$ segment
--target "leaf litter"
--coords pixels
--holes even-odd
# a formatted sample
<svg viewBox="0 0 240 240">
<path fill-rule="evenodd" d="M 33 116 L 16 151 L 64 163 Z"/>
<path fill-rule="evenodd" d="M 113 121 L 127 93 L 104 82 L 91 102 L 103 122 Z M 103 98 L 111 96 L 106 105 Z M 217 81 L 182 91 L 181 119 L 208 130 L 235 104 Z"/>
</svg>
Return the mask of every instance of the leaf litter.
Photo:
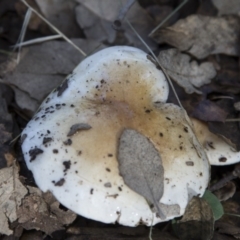
<svg viewBox="0 0 240 240">
<path fill-rule="evenodd" d="M 235 16 L 213 17 L 198 15 L 192 15 L 184 19 L 179 20 L 178 22 L 171 26 L 163 29 L 161 29 L 154 33 L 152 37 L 159 43 L 163 43 L 165 42 L 177 48 L 181 51 L 186 51 L 192 55 L 199 59 L 203 59 L 212 54 L 221 54 L 219 53 L 235 56 L 239 56 L 240 53 L 239 40 L 240 31 L 239 26 L 240 22 L 240 18 Z"/>
<path fill-rule="evenodd" d="M 157 40 L 160 43 L 164 41 L 177 48 L 180 56 L 184 55 L 188 57 L 187 66 L 189 73 L 191 72 L 191 63 L 196 60 L 191 58 L 192 55 L 199 59 L 205 58 L 213 54 L 219 53 L 231 55 L 238 57 L 239 53 L 238 41 L 237 36 L 239 36 L 239 29 L 235 26 L 240 22 L 237 16 L 212 17 L 193 15 L 181 20 L 181 16 L 179 15 L 180 20 L 171 27 L 162 28 L 158 31 L 162 33 L 162 38 Z M 11 71 L 10 73 L 8 69 L 7 73 L 3 79 L 4 83 L 8 79 L 7 84 L 14 89 L 16 96 L 16 103 L 23 109 L 30 109 L 32 113 L 35 111 L 42 100 L 50 91 L 60 83 L 69 72 L 71 72 L 75 65 L 80 61 L 80 57 L 76 50 L 71 52 L 70 47 L 68 48 L 67 44 L 62 44 L 62 50 L 70 51 L 69 56 L 73 56 L 77 58 L 72 63 L 67 56 L 67 61 L 64 61 L 65 53 L 59 57 L 55 52 L 59 53 L 54 46 L 60 46 L 62 42 L 56 42 L 49 44 L 41 44 L 35 47 L 34 45 L 36 53 L 31 52 L 31 47 L 26 51 L 26 55 L 23 54 L 23 59 L 20 63 L 26 58 L 25 69 L 20 67 L 19 75 L 15 75 L 15 80 L 12 82 L 11 74 L 12 76 L 18 68 L 12 61 L 12 65 L 8 65 Z M 23 199 L 21 199 L 22 204 L 21 207 L 25 206 L 29 206 L 33 208 L 33 215 L 28 215 L 24 216 L 24 209 L 22 208 L 21 224 L 27 229 L 39 229 L 48 233 L 52 233 L 56 230 L 63 229 L 63 225 L 68 224 L 72 221 L 66 220 L 57 223 L 58 228 L 49 228 L 46 226 L 39 228 L 39 223 L 43 220 L 43 216 L 48 217 L 54 212 L 54 208 L 49 208 L 53 202 L 45 199 L 42 193 L 32 190 L 28 187 L 29 194 Z M 203 92 L 205 101 L 204 108 L 206 108 L 206 112 L 210 113 L 208 106 L 217 102 L 208 99 L 208 95 L 214 92 L 213 83 L 215 80 L 209 73 L 200 80 L 201 83 L 200 86 L 197 85 L 188 78 L 183 78 L 183 84 L 180 80 L 178 83 L 186 89 L 190 89 L 194 92 L 198 91 Z M 120 9 L 119 6 L 111 6 L 108 1 L 108 8 L 106 8 L 107 1 L 103 3 L 107 11 L 104 14 L 96 12 L 99 10 L 94 6 L 88 5 L 87 1 L 81 1 L 81 6 L 86 7 L 95 14 L 96 19 L 101 19 L 110 23 L 114 20 L 113 16 L 117 16 L 118 12 L 113 9 Z M 131 31 L 127 31 L 127 26 L 123 24 L 122 29 L 125 31 L 124 36 L 124 44 L 134 44 L 135 39 L 137 41 L 136 46 L 138 46 L 139 41 Z M 135 10 L 132 20 L 130 19 L 136 28 L 138 24 L 141 25 L 140 14 L 144 22 L 145 12 L 143 16 L 138 11 L 146 11 L 142 6 L 140 10 Z M 104 40 L 96 39 L 100 42 L 95 42 L 94 47 L 90 46 L 87 51 L 86 49 L 88 46 L 86 42 L 91 38 L 85 33 L 88 39 L 87 41 L 79 40 L 84 42 L 81 47 L 87 52 L 91 52 L 99 46 L 101 46 L 101 41 L 106 41 Z M 38 209 L 36 210 L 32 204 L 33 199 L 37 199 L 37 201 L 41 207 L 51 209 L 50 212 L 45 210 L 43 215 L 39 214 Z M 147 21 L 149 24 L 143 32 L 140 26 L 138 29 L 145 39 L 147 35 L 146 32 L 153 29 L 155 24 L 153 20 Z M 238 65 L 235 77 L 235 82 L 232 82 L 232 92 L 238 90 L 234 87 L 239 78 L 237 74 L 240 70 Z M 114 30 L 109 37 L 105 38 L 109 42 L 115 43 L 113 36 L 119 37 L 119 33 L 115 34 Z M 225 119 L 227 114 L 212 119 L 203 117 L 203 120 L 214 121 L 218 118 Z M 236 129 L 227 135 L 230 140 L 234 131 L 235 135 L 239 134 L 238 128 L 234 128 Z M 30 223 L 30 217 L 34 217 L 38 220 L 36 225 Z M 218 107 L 224 111 L 225 107 L 217 101 Z M 226 235 L 218 234 L 223 240 L 229 239 Z M 8 139 L 12 131 L 7 131 L 4 136 Z M 44 61 L 54 68 L 53 72 L 45 63 L 44 66 Z M 151 47 L 156 49 L 157 46 L 148 40 L 148 43 L 152 44 Z M 6 232 L 10 231 L 7 221 L 5 228 Z M 226 14 L 218 7 L 219 15 Z M 44 82 L 44 75 L 48 76 L 48 83 Z M 226 80 L 223 75 L 220 80 L 226 84 Z M 212 59 L 209 58 L 205 60 L 211 65 Z M 229 229 L 232 223 L 225 228 L 225 233 L 229 233 L 226 229 Z M 219 79 L 220 75 L 219 76 L 220 71 L 218 69 L 216 79 Z M 222 60 L 221 54 L 215 61 Z M 196 63 L 196 66 L 201 69 L 200 67 L 202 63 Z M 45 54 L 36 55 L 39 50 Z M 56 57 L 56 61 L 51 61 L 51 57 Z M 62 216 L 59 212 L 59 215 L 56 214 L 57 218 L 61 218 Z M 18 96 L 20 95 L 24 96 L 24 101 Z M 55 202 L 56 210 L 60 206 Z M 207 32 L 202 26 L 207 26 Z M 36 81 L 31 85 L 31 79 Z M 52 80 L 55 75 L 59 78 Z M 188 99 L 190 106 L 191 104 L 191 98 Z M 221 127 L 218 127 L 220 130 L 217 131 L 221 134 Z M 201 85 L 208 83 L 208 87 Z M 232 208 L 237 209 L 238 205 L 236 205 Z M 40 93 L 32 94 L 37 92 L 37 87 Z M 1 129 L 6 129 L 5 124 Z M 215 34 L 216 33 L 219 38 L 215 38 Z M 45 52 L 40 48 L 46 48 Z M 9 168 L 3 168 L 5 172 Z M 111 25 L 108 25 L 108 30 L 111 31 L 109 27 Z M 6 67 L 3 69 L 6 74 Z M 209 89 L 206 95 L 206 88 Z M 114 13 L 116 15 L 111 15 L 110 13 Z M 53 52 L 51 48 L 56 49 Z M 185 53 L 181 53 L 181 51 L 186 51 Z M 24 70 L 27 70 L 26 75 L 25 74 Z M 202 117 L 206 114 L 203 112 Z M 202 39 L 206 39 L 207 43 Z M 187 51 L 190 55 L 186 55 Z M 50 69 L 48 72 L 44 70 Z M 48 6 L 47 1 L 45 6 Z M 149 20 L 149 15 L 146 16 Z M 41 62 L 41 57 L 44 60 Z M 183 75 L 180 71 L 180 76 Z M 45 15 L 44 11 L 42 10 L 43 14 Z M 69 218 L 74 219 L 73 216 Z M 108 19 L 109 16 L 113 17 Z M 199 104 L 202 105 L 200 100 Z"/>
<path fill-rule="evenodd" d="M 178 83 L 179 86 L 183 87 L 188 94 L 194 93 L 195 92 L 201 94 L 201 90 L 196 89 L 206 84 L 210 83 L 212 79 L 216 76 L 216 70 L 211 62 L 204 62 L 199 64 L 195 61 L 191 59 L 189 55 L 181 53 L 178 49 L 169 49 L 168 50 L 164 50 L 159 53 L 158 59 L 161 64 L 165 69 L 171 78 Z"/>
</svg>

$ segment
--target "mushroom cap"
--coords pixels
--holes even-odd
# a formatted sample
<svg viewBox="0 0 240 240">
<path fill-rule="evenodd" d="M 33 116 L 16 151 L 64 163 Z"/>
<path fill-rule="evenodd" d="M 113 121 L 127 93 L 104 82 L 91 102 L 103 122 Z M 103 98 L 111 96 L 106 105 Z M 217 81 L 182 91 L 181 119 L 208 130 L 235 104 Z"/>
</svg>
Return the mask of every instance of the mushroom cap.
<svg viewBox="0 0 240 240">
<path fill-rule="evenodd" d="M 146 53 L 136 48 L 119 46 L 107 48 L 96 53 L 82 61 L 60 86 L 50 94 L 42 104 L 33 118 L 28 124 L 22 133 L 22 149 L 27 166 L 32 172 L 36 183 L 42 191 L 51 191 L 63 205 L 82 216 L 107 223 L 118 223 L 129 226 L 135 226 L 142 222 L 148 226 L 180 216 L 184 213 L 187 204 L 194 195 L 202 196 L 209 181 L 209 164 L 206 156 L 184 116 L 182 109 L 175 105 L 165 103 L 168 96 L 168 85 L 163 74 L 148 57 Z M 165 217 L 161 217 L 151 207 L 146 198 L 129 187 L 120 173 L 119 166 L 118 152 L 119 140 L 126 129 L 134 130 L 152 144 L 160 156 L 163 170 L 162 180 L 152 186 L 161 190 L 161 198 L 157 199 L 158 205 Z"/>
<path fill-rule="evenodd" d="M 207 124 L 201 121 L 196 119 L 192 119 L 192 122 L 194 126 L 195 132 L 199 141 L 202 145 L 204 148 L 209 160 L 210 164 L 218 166 L 234 164 L 240 161 L 240 152 L 238 152 L 230 142 L 226 140 L 223 136 L 219 136 L 209 131 Z"/>
</svg>

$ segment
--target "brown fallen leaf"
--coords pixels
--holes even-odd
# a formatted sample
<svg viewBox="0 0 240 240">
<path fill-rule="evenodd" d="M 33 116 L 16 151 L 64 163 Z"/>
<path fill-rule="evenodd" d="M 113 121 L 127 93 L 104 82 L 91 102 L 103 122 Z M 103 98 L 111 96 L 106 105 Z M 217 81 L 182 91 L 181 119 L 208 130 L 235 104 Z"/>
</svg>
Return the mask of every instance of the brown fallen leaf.
<svg viewBox="0 0 240 240">
<path fill-rule="evenodd" d="M 61 83 L 64 79 L 83 58 L 81 54 L 76 53 L 76 49 L 66 42 L 56 41 L 53 41 L 33 46 L 30 46 L 20 62 L 15 68 L 13 72 L 10 72 L 4 76 L 3 81 L 11 85 L 15 92 L 16 101 L 20 108 L 30 110 L 33 114 L 46 95 Z M 79 47 L 84 49 L 87 52 L 92 52 L 102 45 L 97 42 L 88 40 L 78 39 L 74 40 L 74 41 Z"/>
<path fill-rule="evenodd" d="M 116 31 L 112 28 L 112 23 L 104 19 L 100 18 L 86 7 L 84 5 L 80 5 L 75 8 L 77 22 L 79 25 L 83 30 L 88 39 L 93 39 L 100 42 L 106 41 L 110 43 L 114 43 L 116 36 Z"/>
<path fill-rule="evenodd" d="M 218 14 L 219 16 L 231 14 L 235 14 L 240 16 L 240 4 L 239 0 L 227 0 L 229 1 L 223 0 L 211 0 L 213 4 L 218 10 Z"/>
<path fill-rule="evenodd" d="M 212 101 L 205 99 L 204 99 L 196 105 L 191 113 L 191 116 L 198 119 L 207 122 L 211 122 L 209 121 L 216 122 L 223 122 L 225 121 L 228 114 L 224 109 L 222 109 L 216 104 Z"/>
<path fill-rule="evenodd" d="M 64 229 L 64 225 L 68 225 L 74 221 L 76 217 L 76 214 L 69 210 L 65 211 L 59 208 L 59 203 L 53 196 L 50 192 L 43 193 L 37 188 L 32 187 L 28 187 L 30 194 L 26 196 L 23 200 L 21 205 L 18 210 L 18 221 L 21 226 L 28 230 L 33 229 L 39 230 L 44 232 L 49 235 L 54 232 L 58 230 Z"/>
<path fill-rule="evenodd" d="M 96 228 L 82 228 L 80 233 L 74 236 L 69 237 L 65 240 L 80 240 L 84 239 L 95 240 L 145 240 L 149 239 L 149 228 L 145 229 L 139 231 L 139 227 L 137 228 L 132 228 L 127 230 L 128 234 L 122 233 L 121 231 L 121 227 L 120 229 L 116 228 L 105 228 L 107 227 L 98 228 L 94 227 Z M 151 237 L 153 237 L 151 239 L 156 240 L 178 240 L 178 239 L 170 234 L 159 229 L 153 229 Z"/>
<path fill-rule="evenodd" d="M 240 232 L 240 227 L 239 229 L 240 223 L 240 217 L 239 219 L 240 211 L 240 206 L 239 204 L 240 196 L 239 192 L 235 192 L 237 193 L 230 199 L 222 203 L 224 210 L 225 213 L 222 218 L 217 221 L 216 220 L 215 226 L 219 233 L 228 234 L 228 235 L 238 239 Z"/>
<path fill-rule="evenodd" d="M 155 148 L 153 144 L 143 135 L 134 130 L 130 129 L 125 129 L 122 134 L 119 141 L 118 155 L 119 169 L 120 173 L 123 178 L 125 183 L 132 189 L 144 197 L 148 201 L 150 205 L 153 205 L 161 218 L 164 219 L 165 217 L 160 208 L 158 204 L 163 194 L 163 188 L 164 176 L 164 169 L 163 169 L 161 157 L 158 152 Z"/>
<path fill-rule="evenodd" d="M 107 39 L 112 41 L 116 30 L 110 27 L 117 18 L 122 8 L 127 2 L 127 0 L 121 1 L 104 0 L 100 1 L 90 0 L 77 0 L 77 2 L 81 3 L 81 7 L 76 8 L 76 15 L 79 25 L 84 27 L 85 34 L 90 34 L 86 37 L 95 37 L 99 40 L 101 38 Z M 154 27 L 154 22 L 145 9 L 144 10 L 136 0 L 135 2 L 129 10 L 126 15 L 126 16 L 131 23 L 151 49 L 155 49 L 157 46 L 155 42 L 151 39 L 147 37 L 149 33 Z M 142 43 L 125 21 L 123 21 L 121 28 L 124 32 L 125 36 L 129 42 L 128 44 L 141 48 L 145 48 Z M 85 18 L 84 20 L 81 15 L 86 9 L 88 9 L 88 19 L 90 18 L 88 25 Z M 104 30 L 99 34 L 102 36 L 98 36 L 98 34 L 94 34 L 94 29 L 100 31 L 100 28 Z M 89 28 L 93 28 L 92 30 Z"/>
<path fill-rule="evenodd" d="M 165 42 L 177 48 L 182 51 L 186 51 L 194 56 L 199 59 L 202 59 L 206 57 L 211 54 L 217 54 L 221 53 L 235 56 L 239 56 L 240 52 L 239 41 L 240 28 L 239 27 L 240 22 L 240 18 L 235 16 L 216 17 L 212 17 L 199 15 L 192 15 L 188 17 L 180 20 L 176 23 L 170 27 L 160 29 L 152 36 L 156 42 L 161 43 Z"/>
<path fill-rule="evenodd" d="M 212 240 L 236 240 L 236 238 L 228 236 L 229 235 L 220 234 L 216 232 L 214 232 L 214 236 L 213 236 Z"/>
<path fill-rule="evenodd" d="M 214 220 L 213 213 L 211 208 L 205 200 L 201 198 L 193 197 L 191 201 L 189 203 L 183 216 L 179 221 L 178 219 L 174 225 L 175 234 L 176 233 L 179 239 L 184 240 L 208 240 L 212 239 L 213 232 L 214 228 Z"/>
<path fill-rule="evenodd" d="M 6 143 L 12 139 L 13 121 L 12 117 L 8 110 L 8 105 L 12 100 L 13 96 L 13 92 L 12 91 L 9 87 L 5 85 L 0 83 L 0 169 L 11 165 L 13 161 L 13 159 L 11 156 L 11 149 L 10 144 Z"/>
<path fill-rule="evenodd" d="M 200 94 L 202 92 L 195 88 L 200 87 L 211 82 L 211 79 L 216 76 L 216 71 L 212 63 L 208 62 L 204 62 L 199 65 L 196 61 L 191 61 L 190 57 L 186 54 L 182 54 L 181 52 L 176 49 L 165 50 L 160 52 L 158 58 L 160 63 L 164 67 L 171 78 L 175 81 L 182 87 L 184 88 L 186 92 L 190 94 L 195 92 Z"/>
<path fill-rule="evenodd" d="M 216 195 L 220 201 L 225 201 L 232 197 L 235 194 L 236 190 L 236 186 L 234 182 L 230 181 L 226 183 L 226 185 L 219 189 L 213 192 L 215 196 Z"/>
<path fill-rule="evenodd" d="M 215 134 L 223 137 L 232 147 L 238 151 L 240 151 L 240 134 L 239 129 L 238 122 L 223 122 L 225 123 L 219 122 L 208 122 L 208 126 L 210 131 Z M 221 99 L 215 102 L 220 108 L 226 112 L 228 112 L 228 119 L 237 118 L 237 111 L 234 109 L 233 100 L 229 99 Z"/>
<path fill-rule="evenodd" d="M 18 216 L 17 211 L 18 208 L 21 204 L 23 197 L 27 194 L 27 190 L 19 180 L 18 169 L 16 165 L 14 165 L 11 167 L 0 169 L 0 233 L 3 234 L 10 235 L 14 232 L 9 228 L 9 223 L 11 223 L 17 220 Z"/>
<path fill-rule="evenodd" d="M 43 29 L 45 32 L 46 33 L 47 26 L 36 14 L 32 13 L 32 14 L 29 21 L 28 26 L 29 29 L 34 30 Z M 24 4 L 24 3 L 20 1 L 16 1 L 15 6 L 16 11 L 21 18 L 24 19 L 25 16 L 28 9 Z M 35 0 L 27 0 L 28 3 L 35 9 L 39 12 L 40 10 L 37 5 Z M 49 31 L 48 32 L 49 34 Z"/>
<path fill-rule="evenodd" d="M 74 12 L 75 2 L 72 0 L 64 1 L 66 0 L 60 0 L 56 1 L 48 0 L 43 1 L 41 0 L 35 0 L 35 1 L 44 17 L 62 32 L 70 38 L 75 38 L 82 37 L 82 33 L 79 28 L 75 20 L 75 16 Z"/>
</svg>

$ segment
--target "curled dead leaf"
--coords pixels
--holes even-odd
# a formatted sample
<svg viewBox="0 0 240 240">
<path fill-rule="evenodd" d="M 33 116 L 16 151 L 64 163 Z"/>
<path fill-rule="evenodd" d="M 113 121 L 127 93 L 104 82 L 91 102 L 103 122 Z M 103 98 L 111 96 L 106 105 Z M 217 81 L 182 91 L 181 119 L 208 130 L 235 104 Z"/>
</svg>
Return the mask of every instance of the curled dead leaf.
<svg viewBox="0 0 240 240">
<path fill-rule="evenodd" d="M 160 52 L 158 58 L 161 64 L 165 69 L 171 78 L 184 88 L 186 92 L 190 94 L 195 92 L 200 94 L 202 92 L 196 88 L 202 86 L 211 82 L 211 79 L 215 77 L 216 71 L 212 63 L 208 62 L 201 63 L 200 65 L 195 61 L 191 61 L 190 57 L 186 54 L 182 54 L 181 52 L 176 49 L 165 50 Z"/>
<path fill-rule="evenodd" d="M 186 51 L 201 60 L 211 54 L 216 54 L 221 53 L 235 56 L 239 56 L 240 52 L 239 44 L 239 40 L 240 28 L 239 29 L 240 18 L 234 16 L 216 17 L 212 17 L 200 15 L 192 15 L 188 17 L 180 20 L 176 23 L 173 26 L 158 30 L 152 37 L 159 43 L 165 42 L 177 48 L 182 51 Z"/>
</svg>

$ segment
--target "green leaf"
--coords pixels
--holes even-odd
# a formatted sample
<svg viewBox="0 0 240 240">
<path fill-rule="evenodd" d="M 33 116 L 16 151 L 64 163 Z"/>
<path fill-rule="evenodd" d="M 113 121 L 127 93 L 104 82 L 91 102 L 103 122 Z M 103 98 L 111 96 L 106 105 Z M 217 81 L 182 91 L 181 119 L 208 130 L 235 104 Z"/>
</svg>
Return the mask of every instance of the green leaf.
<svg viewBox="0 0 240 240">
<path fill-rule="evenodd" d="M 223 206 L 222 205 L 218 198 L 212 193 L 208 190 L 206 190 L 203 196 L 203 197 L 207 202 L 210 206 L 213 212 L 214 217 L 215 221 L 219 219 L 223 216 L 224 212 Z"/>
</svg>

